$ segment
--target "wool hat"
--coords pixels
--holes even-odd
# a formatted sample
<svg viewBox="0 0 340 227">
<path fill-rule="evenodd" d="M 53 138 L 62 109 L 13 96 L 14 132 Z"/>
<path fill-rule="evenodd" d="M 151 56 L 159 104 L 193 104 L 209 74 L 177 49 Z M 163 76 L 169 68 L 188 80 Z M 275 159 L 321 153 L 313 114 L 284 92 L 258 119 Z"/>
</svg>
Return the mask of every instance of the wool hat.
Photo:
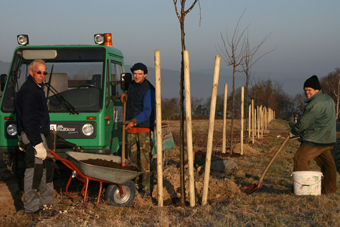
<svg viewBox="0 0 340 227">
<path fill-rule="evenodd" d="M 306 87 L 310 87 L 316 90 L 321 90 L 321 86 L 319 82 L 318 77 L 315 75 L 313 75 L 313 76 L 307 79 L 304 84 L 304 88 Z"/>
<path fill-rule="evenodd" d="M 148 72 L 148 70 L 146 66 L 142 63 L 136 63 L 136 65 L 135 63 L 131 69 L 130 67 L 130 69 L 133 74 L 134 70 L 143 70 L 146 75 Z"/>
</svg>

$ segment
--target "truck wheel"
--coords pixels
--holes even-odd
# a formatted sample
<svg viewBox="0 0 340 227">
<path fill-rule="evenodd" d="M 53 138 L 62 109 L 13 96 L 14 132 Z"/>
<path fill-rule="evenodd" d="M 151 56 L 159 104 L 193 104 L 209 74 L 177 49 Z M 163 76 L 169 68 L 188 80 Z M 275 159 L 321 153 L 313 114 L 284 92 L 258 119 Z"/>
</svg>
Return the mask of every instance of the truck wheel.
<svg viewBox="0 0 340 227">
<path fill-rule="evenodd" d="M 136 195 L 136 189 L 134 183 L 130 181 L 127 182 L 121 185 L 124 193 L 122 197 L 121 196 L 120 190 L 118 186 L 113 184 L 108 186 L 105 192 L 104 200 L 109 200 L 109 204 L 115 206 L 119 206 L 121 207 L 131 205 Z"/>
</svg>

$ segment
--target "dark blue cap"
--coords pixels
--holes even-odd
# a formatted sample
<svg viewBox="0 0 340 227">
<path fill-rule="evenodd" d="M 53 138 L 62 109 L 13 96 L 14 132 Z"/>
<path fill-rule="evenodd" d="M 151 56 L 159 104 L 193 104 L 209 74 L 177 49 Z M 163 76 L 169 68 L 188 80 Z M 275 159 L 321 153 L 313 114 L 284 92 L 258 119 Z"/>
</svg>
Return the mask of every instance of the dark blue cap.
<svg viewBox="0 0 340 227">
<path fill-rule="evenodd" d="M 148 72 L 148 70 L 146 66 L 142 63 L 136 63 L 136 65 L 135 63 L 131 69 L 130 69 L 133 74 L 134 70 L 143 70 L 146 75 Z"/>
</svg>

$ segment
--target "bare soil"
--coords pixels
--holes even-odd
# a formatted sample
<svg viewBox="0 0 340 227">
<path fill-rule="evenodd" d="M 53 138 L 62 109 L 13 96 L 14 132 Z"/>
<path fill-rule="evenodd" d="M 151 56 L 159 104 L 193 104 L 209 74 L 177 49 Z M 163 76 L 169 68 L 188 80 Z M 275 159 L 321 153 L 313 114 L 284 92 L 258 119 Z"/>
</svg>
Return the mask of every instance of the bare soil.
<svg viewBox="0 0 340 227">
<path fill-rule="evenodd" d="M 193 120 L 193 136 L 195 155 L 195 207 L 189 207 L 188 180 L 188 172 L 187 163 L 185 167 L 185 204 L 181 204 L 180 182 L 179 125 L 179 121 L 168 121 L 164 122 L 170 127 L 176 146 L 163 152 L 165 164 L 163 168 L 163 207 L 158 207 L 158 191 L 156 177 L 151 199 L 138 193 L 131 206 L 125 207 L 116 207 L 103 200 L 105 189 L 101 196 L 100 204 L 97 209 L 92 209 L 97 197 L 99 185 L 97 182 L 91 182 L 89 187 L 88 202 L 89 209 L 85 209 L 83 205 L 83 197 L 73 198 L 68 197 L 65 192 L 66 185 L 71 173 L 67 168 L 60 170 L 55 177 L 55 187 L 53 204 L 54 216 L 42 217 L 38 220 L 34 219 L 23 212 L 22 194 L 17 184 L 16 178 L 8 169 L 11 162 L 7 157 L 3 157 L 0 162 L 0 202 L 2 206 L 0 210 L 0 226 L 133 226 L 229 226 L 262 226 L 269 225 L 272 220 L 265 217 L 263 213 L 259 213 L 257 218 L 256 213 L 265 208 L 268 201 L 265 197 L 276 196 L 283 193 L 285 197 L 290 194 L 291 186 L 287 178 L 283 179 L 269 178 L 277 184 L 264 181 L 267 185 L 260 189 L 266 193 L 259 193 L 257 198 L 247 197 L 242 192 L 245 188 L 256 182 L 264 167 L 263 160 L 267 161 L 278 148 L 283 141 L 288 131 L 288 125 L 281 121 L 274 120 L 269 126 L 269 133 L 262 138 L 256 138 L 253 144 L 248 137 L 248 133 L 244 134 L 247 139 L 243 145 L 243 156 L 241 152 L 240 139 L 234 132 L 233 149 L 230 153 L 230 135 L 227 135 L 227 152 L 222 152 L 222 120 L 215 120 L 214 134 L 212 149 L 212 158 L 237 162 L 237 168 L 220 171 L 211 170 L 210 174 L 208 194 L 208 202 L 207 206 L 201 206 L 204 180 L 204 167 L 205 153 L 207 149 L 207 134 L 209 125 L 208 120 Z M 76 194 L 81 191 L 83 184 L 74 178 L 69 189 L 71 194 Z M 278 165 L 283 166 L 287 165 L 283 171 L 273 167 L 273 172 L 278 171 L 282 174 L 290 171 L 291 161 L 280 161 Z M 297 142 L 292 141 L 286 149 L 296 149 Z M 285 158 L 292 158 L 290 150 Z M 301 203 L 309 199 L 299 199 Z M 290 210 L 284 212 L 294 212 L 294 207 Z M 236 131 L 239 127 L 239 123 L 235 125 Z M 264 156 L 264 150 L 270 154 Z M 284 224 L 283 226 L 297 226 Z M 275 226 L 281 226 L 279 222 Z"/>
</svg>

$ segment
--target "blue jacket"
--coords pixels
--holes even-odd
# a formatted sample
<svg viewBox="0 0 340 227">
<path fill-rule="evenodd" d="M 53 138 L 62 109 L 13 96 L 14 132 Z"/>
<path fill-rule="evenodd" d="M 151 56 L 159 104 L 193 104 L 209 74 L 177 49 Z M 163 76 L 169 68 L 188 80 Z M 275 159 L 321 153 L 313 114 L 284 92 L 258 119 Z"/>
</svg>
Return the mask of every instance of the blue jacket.
<svg viewBox="0 0 340 227">
<path fill-rule="evenodd" d="M 23 131 L 25 132 L 32 145 L 34 146 L 42 142 L 40 132 L 46 136 L 50 134 L 50 121 L 46 98 L 43 89 L 44 84 L 38 84 L 33 77 L 29 76 L 25 82 L 21 87 L 17 95 L 15 102 L 17 123 L 18 127 L 18 136 Z"/>
</svg>

